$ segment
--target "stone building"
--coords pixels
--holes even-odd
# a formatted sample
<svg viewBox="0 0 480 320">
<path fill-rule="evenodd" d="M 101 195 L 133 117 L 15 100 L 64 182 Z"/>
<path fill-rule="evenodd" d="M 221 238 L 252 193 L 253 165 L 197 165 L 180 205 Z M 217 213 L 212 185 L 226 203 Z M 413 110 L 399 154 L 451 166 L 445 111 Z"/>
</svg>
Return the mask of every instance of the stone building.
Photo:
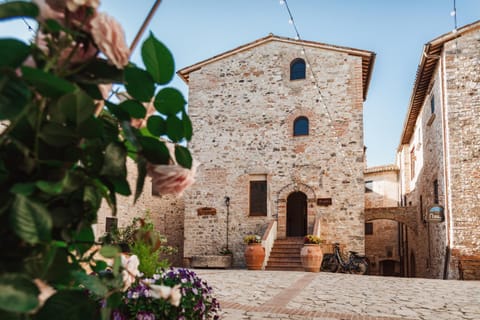
<svg viewBox="0 0 480 320">
<path fill-rule="evenodd" d="M 400 169 L 400 189 L 402 206 L 415 208 L 418 231 L 416 237 L 410 229 L 407 237 L 416 238 L 415 242 L 410 241 L 411 256 L 415 256 L 417 274 L 428 277 L 445 278 L 480 277 L 480 204 L 480 122 L 478 118 L 480 111 L 480 21 L 471 24 L 432 40 L 424 46 L 397 154 L 397 162 Z M 439 214 L 428 210 L 433 206 L 444 209 Z"/>
<path fill-rule="evenodd" d="M 263 242 L 268 255 L 276 239 L 293 238 L 314 232 L 329 242 L 341 242 L 348 249 L 364 252 L 370 257 L 373 274 L 462 279 L 480 279 L 480 191 L 480 94 L 480 20 L 428 42 L 423 50 L 394 165 L 366 168 L 363 139 L 363 101 L 366 97 L 375 56 L 372 52 L 307 41 L 300 41 L 271 35 L 180 70 L 178 74 L 189 84 L 189 111 L 194 127 L 194 138 L 189 148 L 201 163 L 195 184 L 181 199 L 153 196 L 149 184 L 135 209 L 126 198 L 119 200 L 119 226 L 123 225 L 134 216 L 150 211 L 158 226 L 181 251 L 174 262 L 176 266 L 196 255 L 217 255 L 224 246 L 234 251 L 234 265 L 243 266 L 243 236 L 249 234 L 268 235 Z M 102 212 L 96 234 L 103 233 L 106 213 Z"/>
<path fill-rule="evenodd" d="M 184 252 L 186 259 L 195 255 L 216 255 L 226 244 L 234 253 L 234 264 L 241 267 L 244 263 L 242 238 L 249 233 L 262 235 L 271 221 L 276 221 L 276 238 L 301 237 L 314 231 L 316 220 L 321 237 L 328 242 L 341 242 L 349 249 L 364 252 L 364 182 L 363 101 L 366 96 L 375 55 L 367 51 L 270 35 L 183 69 L 177 73 L 189 84 L 189 114 L 196 130 L 189 148 L 201 163 L 194 186 L 185 194 L 185 233 Z M 227 209 L 224 199 L 228 197 L 230 201 Z"/>
</svg>

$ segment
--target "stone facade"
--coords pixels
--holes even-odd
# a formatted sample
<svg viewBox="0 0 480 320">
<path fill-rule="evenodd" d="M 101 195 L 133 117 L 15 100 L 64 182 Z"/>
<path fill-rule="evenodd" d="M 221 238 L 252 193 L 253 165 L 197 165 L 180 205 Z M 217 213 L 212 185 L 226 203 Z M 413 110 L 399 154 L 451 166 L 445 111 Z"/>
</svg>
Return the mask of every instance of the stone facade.
<svg viewBox="0 0 480 320">
<path fill-rule="evenodd" d="M 480 21 L 459 29 L 457 33 L 446 34 L 432 41 L 425 46 L 425 53 L 422 57 L 416 82 L 402 136 L 402 142 L 397 155 L 401 176 L 402 205 L 418 207 L 417 221 L 419 226 L 416 241 L 411 242 L 410 249 L 415 256 L 417 275 L 436 278 L 459 278 L 458 259 L 463 256 L 480 255 L 480 232 L 478 228 L 480 221 L 480 208 L 478 204 L 480 185 L 479 173 L 480 147 L 480 123 L 477 118 L 480 111 Z M 444 207 L 445 218 L 443 222 L 430 222 L 425 218 L 429 207 L 436 204 Z"/>
<path fill-rule="evenodd" d="M 241 48 L 230 54 L 223 54 L 210 61 L 179 71 L 189 83 L 189 112 L 195 133 L 189 148 L 202 164 L 198 171 L 197 182 L 185 195 L 185 256 L 216 254 L 227 242 L 227 213 L 223 198 L 230 197 L 229 218 L 229 247 L 234 253 L 234 266 L 244 265 L 242 236 L 253 233 L 262 235 L 271 219 L 278 219 L 278 238 L 285 238 L 288 233 L 288 196 L 298 191 L 306 196 L 307 228 L 306 233 L 312 233 L 315 219 L 321 219 L 321 236 L 328 242 L 340 242 L 346 244 L 348 249 L 364 252 L 364 191 L 363 96 L 365 88 L 363 81 L 362 56 L 372 56 L 370 52 L 345 50 L 334 47 L 270 36 L 246 48 Z M 249 216 L 250 193 L 249 189 L 250 181 L 266 180 L 267 190 L 267 211 L 265 216 Z M 290 63 L 298 57 L 308 57 L 307 79 L 290 80 Z M 309 119 L 309 135 L 293 136 L 293 123 L 300 115 Z M 203 207 L 216 208 L 216 215 L 198 215 L 197 210 Z M 318 206 L 317 199 L 332 199 L 331 205 Z M 317 81 L 310 77 L 312 70 Z M 302 47 L 307 53 L 302 56 Z"/>
</svg>

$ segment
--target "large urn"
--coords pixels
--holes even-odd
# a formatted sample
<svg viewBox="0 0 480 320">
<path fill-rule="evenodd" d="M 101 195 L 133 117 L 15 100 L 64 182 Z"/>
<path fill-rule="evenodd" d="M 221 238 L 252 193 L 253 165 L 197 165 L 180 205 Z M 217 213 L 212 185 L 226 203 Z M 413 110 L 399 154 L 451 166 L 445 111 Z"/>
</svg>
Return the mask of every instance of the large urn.
<svg viewBox="0 0 480 320">
<path fill-rule="evenodd" d="M 300 252 L 302 265 L 305 271 L 310 272 L 319 272 L 321 265 L 323 257 L 323 253 L 320 244 L 304 244 L 304 245 Z"/>
<path fill-rule="evenodd" d="M 261 270 L 262 266 L 265 256 L 265 250 L 262 246 L 261 243 L 252 243 L 247 245 L 244 252 L 247 268 L 250 270 Z"/>
</svg>

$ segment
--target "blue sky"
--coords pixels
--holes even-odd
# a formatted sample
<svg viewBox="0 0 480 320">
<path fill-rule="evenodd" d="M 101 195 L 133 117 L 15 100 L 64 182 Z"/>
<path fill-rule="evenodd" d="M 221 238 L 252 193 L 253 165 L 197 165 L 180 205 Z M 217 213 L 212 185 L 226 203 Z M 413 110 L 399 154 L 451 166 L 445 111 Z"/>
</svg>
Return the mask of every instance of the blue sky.
<svg viewBox="0 0 480 320">
<path fill-rule="evenodd" d="M 423 46 L 427 42 L 454 29 L 454 20 L 451 14 L 454 0 L 287 0 L 302 38 L 303 39 L 373 51 L 377 55 L 367 99 L 364 104 L 364 127 L 368 166 L 372 166 L 393 163 L 414 81 Z M 277 0 L 163 0 L 149 28 L 163 42 L 168 46 L 175 56 L 177 70 L 272 33 L 279 36 L 296 37 L 286 10 Z M 121 1 L 117 0 L 103 0 L 100 9 L 115 17 L 125 27 L 127 42 L 131 42 L 152 5 L 154 0 Z M 458 26 L 462 26 L 480 19 L 480 0 L 456 0 Z M 0 36 L 15 36 L 26 39 L 30 36 L 23 21 L 0 23 Z M 171 84 L 188 94 L 188 87 L 178 78 Z M 133 61 L 139 61 L 138 48 L 133 55 Z"/>
</svg>

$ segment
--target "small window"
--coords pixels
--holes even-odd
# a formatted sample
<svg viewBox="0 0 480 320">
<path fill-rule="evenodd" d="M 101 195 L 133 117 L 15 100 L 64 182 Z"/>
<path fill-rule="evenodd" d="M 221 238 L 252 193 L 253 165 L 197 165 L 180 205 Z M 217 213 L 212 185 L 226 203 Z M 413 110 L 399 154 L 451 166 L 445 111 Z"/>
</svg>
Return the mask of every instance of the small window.
<svg viewBox="0 0 480 320">
<path fill-rule="evenodd" d="M 300 58 L 297 58 L 291 62 L 290 69 L 290 80 L 305 79 L 306 77 L 306 65 L 304 60 Z"/>
<path fill-rule="evenodd" d="M 309 133 L 309 122 L 308 118 L 301 116 L 303 117 L 300 117 L 296 118 L 294 122 L 293 135 L 296 136 L 308 135 Z"/>
<path fill-rule="evenodd" d="M 431 110 L 431 114 L 434 114 L 435 112 L 435 101 L 434 97 L 435 98 L 433 94 L 431 97 L 430 104 Z"/>
<path fill-rule="evenodd" d="M 368 193 L 373 192 L 373 181 L 371 180 L 367 181 L 365 181 L 365 193 Z"/>
<path fill-rule="evenodd" d="M 250 216 L 267 216 L 267 183 L 266 179 L 261 181 L 250 181 L 250 213 L 249 211 Z"/>
<path fill-rule="evenodd" d="M 439 189 L 438 180 L 434 180 L 433 185 L 434 199 L 434 203 L 437 204 L 439 203 Z"/>
<path fill-rule="evenodd" d="M 373 224 L 372 222 L 369 222 L 365 223 L 365 235 L 373 235 Z"/>
</svg>

